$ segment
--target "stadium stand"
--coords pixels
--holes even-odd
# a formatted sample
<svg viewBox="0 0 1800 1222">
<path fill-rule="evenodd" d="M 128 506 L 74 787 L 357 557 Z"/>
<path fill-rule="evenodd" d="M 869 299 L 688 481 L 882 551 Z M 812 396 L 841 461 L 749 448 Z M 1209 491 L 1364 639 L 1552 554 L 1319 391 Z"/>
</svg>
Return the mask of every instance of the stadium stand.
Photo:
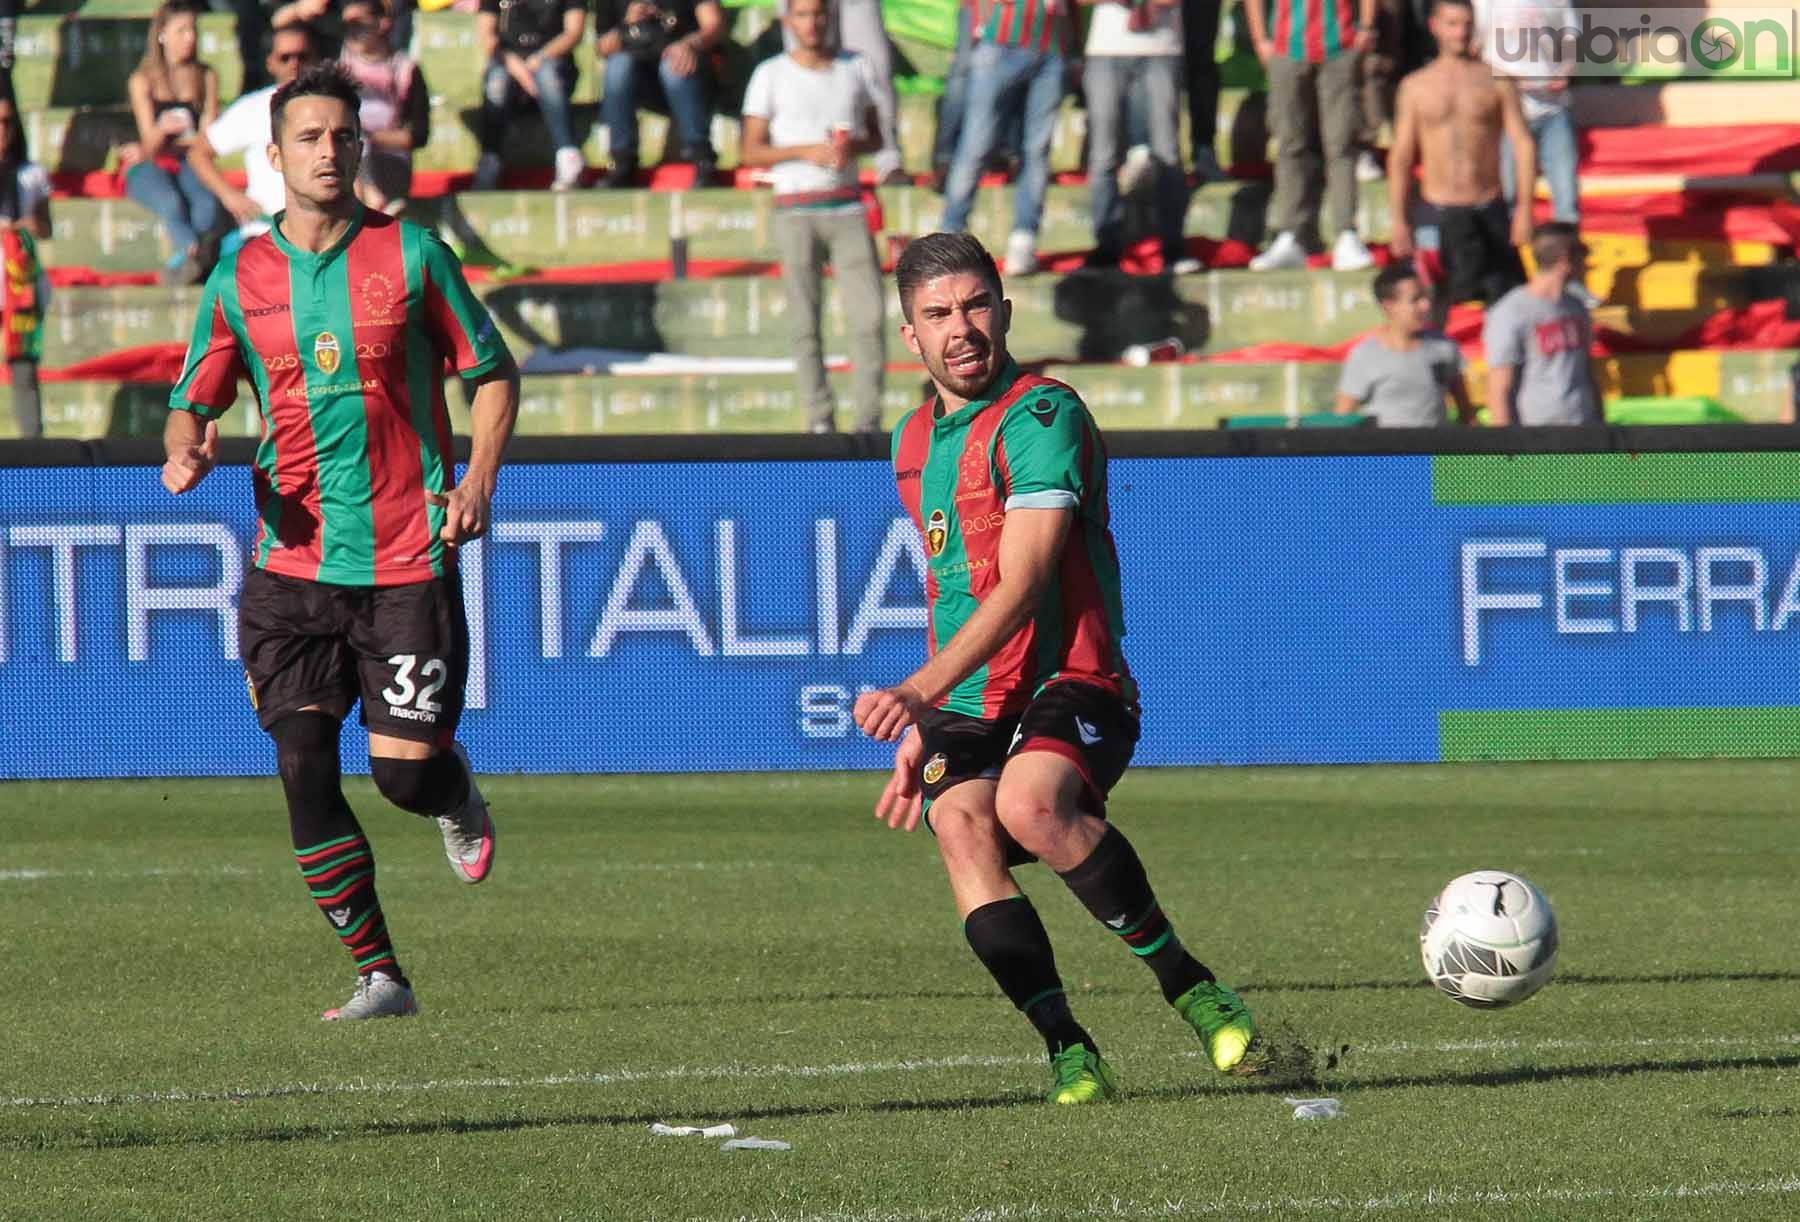
<svg viewBox="0 0 1800 1222">
<path fill-rule="evenodd" d="M 721 181 L 696 190 L 687 166 L 646 171 L 636 189 L 548 193 L 551 151 L 535 116 L 521 121 L 517 167 L 495 192 L 471 192 L 480 91 L 473 15 L 447 9 L 416 14 L 413 48 L 433 85 L 431 143 L 419 152 L 415 219 L 434 226 L 458 248 L 526 371 L 523 432 L 799 431 L 805 416 L 786 366 L 785 304 L 772 261 L 769 194 L 736 169 L 737 128 L 730 99 L 714 126 Z M 1695 404 L 1690 418 L 1780 419 L 1800 329 L 1788 316 L 1800 296 L 1792 255 L 1800 230 L 1792 179 L 1800 164 L 1800 81 L 1721 78 L 1577 82 L 1574 102 L 1583 132 L 1581 188 L 1606 395 L 1641 413 L 1647 400 Z M 1228 20 L 1220 36 L 1223 89 L 1216 149 L 1235 180 L 1196 191 L 1187 218 L 1188 247 L 1213 270 L 1176 278 L 1081 270 L 1092 236 L 1082 166 L 1083 112 L 1065 101 L 1053 145 L 1054 171 L 1040 243 L 1048 272 L 1013 283 L 1016 353 L 1077 382 L 1102 421 L 1115 428 L 1210 427 L 1235 416 L 1301 417 L 1328 409 L 1342 347 L 1377 321 L 1367 274 L 1324 269 L 1254 275 L 1241 270 L 1262 234 L 1269 150 L 1259 71 Z M 56 182 L 54 240 L 43 246 L 55 285 L 42 362 L 48 436 L 134 436 L 153 432 L 199 293 L 153 284 L 168 253 L 153 217 L 120 195 L 114 148 L 132 133 L 123 77 L 141 51 L 152 0 L 45 0 L 21 18 L 13 80 L 32 151 Z M 948 63 L 948 9 L 938 0 L 889 0 L 902 94 L 899 128 L 906 167 L 920 185 L 880 189 L 880 218 L 889 235 L 916 235 L 934 228 L 942 199 L 922 184 L 930 168 L 935 78 Z M 727 75 L 740 85 L 757 58 L 778 48 L 767 8 L 735 7 Z M 596 103 L 604 85 L 585 46 L 575 115 L 590 168 L 608 164 Z M 240 73 L 231 17 L 202 16 L 202 55 L 220 71 L 222 97 L 234 97 Z M 984 190 L 971 228 L 997 250 L 1009 229 L 1010 191 Z M 1384 183 L 1361 187 L 1358 228 L 1373 246 L 1388 236 Z M 1179 337 L 1184 358 L 1139 369 L 1119 360 L 1127 346 Z M 901 366 L 889 377 L 888 418 L 917 402 L 920 380 Z M 656 165 L 668 122 L 644 115 L 642 163 Z M 1471 356 L 1471 386 L 1481 387 L 1477 323 L 1453 316 Z M 670 235 L 685 235 L 689 279 L 669 276 Z M 1127 271 L 1154 270 L 1153 242 L 1135 246 Z M 828 349 L 843 328 L 828 300 Z M 1149 233 L 1140 200 L 1130 230 Z M 254 431 L 251 413 L 234 413 L 235 428 Z"/>
</svg>

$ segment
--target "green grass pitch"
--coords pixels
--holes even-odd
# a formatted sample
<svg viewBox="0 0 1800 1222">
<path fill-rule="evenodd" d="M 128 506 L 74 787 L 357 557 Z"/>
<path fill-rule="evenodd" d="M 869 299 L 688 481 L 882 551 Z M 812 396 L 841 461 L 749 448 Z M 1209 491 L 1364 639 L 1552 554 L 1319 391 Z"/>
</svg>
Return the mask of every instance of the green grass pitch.
<svg viewBox="0 0 1800 1222">
<path fill-rule="evenodd" d="M 1138 770 L 1113 802 L 1183 938 L 1246 998 L 1268 1033 L 1302 1055 L 1303 1078 L 1246 1082 L 1214 1075 L 1141 966 L 1039 866 L 1020 872 L 1052 933 L 1075 1008 L 1120 1071 L 1125 1098 L 1096 1108 L 1051 1109 L 1040 1044 L 967 952 L 928 835 L 891 833 L 869 817 L 874 775 L 487 779 L 500 837 L 495 875 L 478 889 L 451 879 L 434 825 L 386 808 L 362 780 L 348 789 L 380 858 L 383 905 L 424 1012 L 415 1020 L 328 1026 L 316 1014 L 349 994 L 351 965 L 300 886 L 275 780 L 0 785 L 0 921 L 7 969 L 0 1001 L 0 1218 L 1046 1219 L 1051 1218 L 1791 1218 L 1800 1214 L 1800 973 L 1791 764 L 1675 763 L 1278 770 Z M 1564 938 L 1558 976 L 1536 999 L 1506 1012 L 1471 1012 L 1425 987 L 1416 952 L 1419 913 L 1443 881 L 1483 866 L 1525 873 L 1556 905 Z M 651 1122 L 726 1123 L 793 1149 L 723 1152 L 715 1139 L 652 1137 Z M 1339 1097 L 1341 1119 L 1295 1121 L 1283 1095 Z"/>
</svg>

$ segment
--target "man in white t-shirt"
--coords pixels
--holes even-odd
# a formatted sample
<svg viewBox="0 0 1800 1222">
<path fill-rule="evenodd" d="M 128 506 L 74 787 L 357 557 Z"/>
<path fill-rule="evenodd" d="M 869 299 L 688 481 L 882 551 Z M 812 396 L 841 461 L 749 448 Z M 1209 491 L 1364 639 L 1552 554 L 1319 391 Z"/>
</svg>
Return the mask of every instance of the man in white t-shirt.
<svg viewBox="0 0 1800 1222">
<path fill-rule="evenodd" d="M 1179 113 L 1185 64 L 1180 0 L 1096 0 L 1087 35 L 1083 79 L 1088 115 L 1089 151 L 1087 170 L 1096 243 L 1090 264 L 1116 266 L 1123 251 L 1124 211 L 1116 177 L 1126 140 L 1127 99 L 1141 95 L 1145 107 L 1153 172 L 1153 213 L 1165 272 L 1182 273 L 1200 270 L 1199 261 L 1185 257 L 1182 238 L 1188 197 L 1179 143 Z"/>
<path fill-rule="evenodd" d="M 1572 8 L 1558 0 L 1476 0 L 1476 32 L 1481 41 L 1483 58 L 1496 73 L 1514 80 L 1526 124 L 1536 145 L 1538 167 L 1550 186 L 1553 221 L 1579 222 L 1578 137 L 1570 105 L 1569 84 L 1575 65 L 1574 42 L 1579 29 Z M 1509 141 L 1502 135 L 1500 162 L 1504 195 L 1510 204 L 1517 199 L 1516 171 Z"/>
<path fill-rule="evenodd" d="M 268 149 L 272 142 L 270 102 L 276 88 L 296 78 L 303 69 L 318 58 L 317 43 L 308 26 L 292 25 L 275 31 L 266 65 L 274 84 L 239 97 L 191 142 L 188 157 L 197 176 L 239 223 L 238 238 L 246 240 L 268 230 L 271 217 L 285 208 L 285 182 L 269 160 Z M 242 153 L 248 183 L 242 192 L 226 181 L 218 165 L 219 158 Z"/>
<path fill-rule="evenodd" d="M 820 311 L 826 254 L 840 289 L 854 368 L 855 427 L 859 431 L 879 430 L 885 361 L 884 297 L 878 258 L 858 186 L 856 157 L 879 149 L 873 87 L 861 57 L 834 53 L 829 45 L 830 0 L 789 0 L 783 21 L 793 49 L 758 66 L 751 78 L 743 102 L 742 165 L 772 169 L 775 189 L 775 235 L 788 293 L 792 347 L 813 433 L 835 431 L 835 400 L 825 376 L 820 337 Z"/>
</svg>

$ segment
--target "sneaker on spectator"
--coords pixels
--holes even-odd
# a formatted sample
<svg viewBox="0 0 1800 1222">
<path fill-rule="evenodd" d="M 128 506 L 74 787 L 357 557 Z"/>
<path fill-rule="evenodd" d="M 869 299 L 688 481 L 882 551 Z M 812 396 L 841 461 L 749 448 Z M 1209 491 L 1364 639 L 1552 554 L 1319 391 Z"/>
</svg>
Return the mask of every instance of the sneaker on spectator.
<svg viewBox="0 0 1800 1222">
<path fill-rule="evenodd" d="M 475 171 L 473 185 L 475 190 L 492 190 L 497 186 L 501 172 L 502 164 L 499 155 L 491 152 L 484 152 L 479 157 Z"/>
<path fill-rule="evenodd" d="M 1374 265 L 1374 257 L 1353 229 L 1345 229 L 1336 236 L 1331 254 L 1331 264 L 1334 271 L 1356 271 L 1366 269 Z"/>
<path fill-rule="evenodd" d="M 1354 172 L 1357 183 L 1368 183 L 1381 181 L 1386 178 L 1386 166 L 1373 149 L 1364 148 L 1356 159 Z"/>
<path fill-rule="evenodd" d="M 557 149 L 555 155 L 555 168 L 551 189 L 561 191 L 577 186 L 586 167 L 580 150 L 572 145 Z"/>
<path fill-rule="evenodd" d="M 1145 145 L 1137 145 L 1129 149 L 1117 173 L 1118 189 L 1121 195 L 1130 196 L 1149 186 L 1153 175 L 1154 166 L 1149 147 Z"/>
<path fill-rule="evenodd" d="M 896 166 L 880 174 L 877 179 L 877 185 L 883 187 L 891 187 L 911 185 L 912 180 L 903 167 Z"/>
<path fill-rule="evenodd" d="M 694 187 L 699 188 L 712 186 L 717 174 L 716 157 L 710 149 L 694 149 L 684 153 L 683 159 L 691 162 L 694 167 Z"/>
<path fill-rule="evenodd" d="M 635 158 L 616 158 L 604 177 L 602 185 L 608 188 L 628 188 L 635 185 L 638 168 Z"/>
<path fill-rule="evenodd" d="M 1010 234 L 1007 244 L 1003 269 L 1005 276 L 1030 276 L 1040 269 L 1035 249 L 1036 235 L 1028 231 L 1015 231 Z"/>
<path fill-rule="evenodd" d="M 1204 149 L 1195 157 L 1194 172 L 1197 182 L 1201 185 L 1216 182 L 1228 181 L 1231 177 L 1220 164 L 1215 151 L 1210 149 Z"/>
<path fill-rule="evenodd" d="M 1306 253 L 1295 235 L 1290 231 L 1281 231 L 1263 252 L 1252 258 L 1249 265 L 1250 270 L 1259 272 L 1272 270 L 1305 268 L 1306 264 Z"/>
</svg>

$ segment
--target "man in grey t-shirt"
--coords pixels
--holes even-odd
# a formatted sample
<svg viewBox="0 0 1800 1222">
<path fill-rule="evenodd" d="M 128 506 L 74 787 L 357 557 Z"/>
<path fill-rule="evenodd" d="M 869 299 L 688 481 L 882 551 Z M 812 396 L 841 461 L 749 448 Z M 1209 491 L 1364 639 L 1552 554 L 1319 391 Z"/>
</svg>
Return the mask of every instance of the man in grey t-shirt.
<svg viewBox="0 0 1800 1222">
<path fill-rule="evenodd" d="M 1487 310 L 1482 336 L 1488 362 L 1488 410 L 1494 425 L 1597 425 L 1604 422 L 1589 355 L 1593 330 L 1587 307 L 1568 290 L 1571 283 L 1580 284 L 1587 254 L 1574 225 L 1555 221 L 1540 228 L 1531 240 L 1536 272 L 1526 284 L 1509 292 Z"/>
<path fill-rule="evenodd" d="M 1375 277 L 1374 294 L 1384 314 L 1384 325 L 1352 349 L 1342 369 L 1335 408 L 1337 414 L 1365 413 L 1383 427 L 1436 427 L 1446 423 L 1445 396 L 1455 402 L 1459 421 L 1472 423 L 1473 411 L 1464 381 L 1460 349 L 1445 337 L 1427 330 L 1433 304 L 1410 261 L 1388 265 Z"/>
</svg>

